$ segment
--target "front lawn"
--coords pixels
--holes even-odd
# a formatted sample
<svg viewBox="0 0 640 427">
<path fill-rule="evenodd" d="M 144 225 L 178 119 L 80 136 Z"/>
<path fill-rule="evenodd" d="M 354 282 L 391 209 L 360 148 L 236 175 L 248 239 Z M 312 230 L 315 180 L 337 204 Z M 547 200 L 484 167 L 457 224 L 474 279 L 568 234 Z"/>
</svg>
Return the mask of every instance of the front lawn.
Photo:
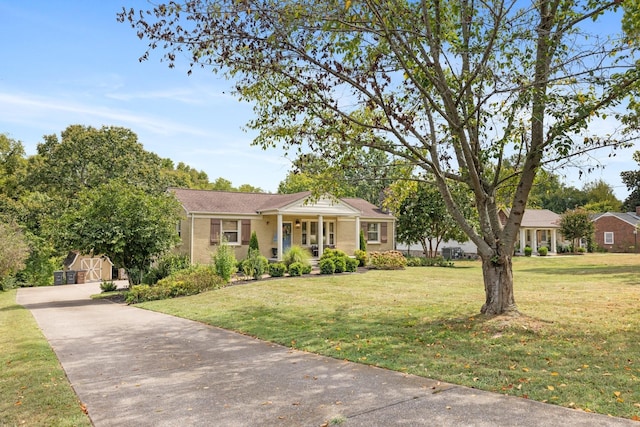
<svg viewBox="0 0 640 427">
<path fill-rule="evenodd" d="M 42 334 L 30 312 L 15 303 L 16 290 L 0 292 L 0 387 L 0 426 L 90 426 L 91 422 L 85 413 L 60 364 L 49 344 Z"/>
<path fill-rule="evenodd" d="M 636 419 L 640 412 L 640 255 L 594 255 L 520 258 L 514 260 L 515 294 L 522 316 L 518 318 L 487 318 L 478 314 L 484 299 L 480 263 L 472 261 L 457 262 L 454 268 L 417 267 L 399 271 L 370 271 L 365 273 L 280 279 L 234 286 L 190 297 L 144 303 L 141 307 L 165 312 L 237 331 L 294 348 L 343 359 L 374 365 L 454 383 L 588 411 Z"/>
</svg>

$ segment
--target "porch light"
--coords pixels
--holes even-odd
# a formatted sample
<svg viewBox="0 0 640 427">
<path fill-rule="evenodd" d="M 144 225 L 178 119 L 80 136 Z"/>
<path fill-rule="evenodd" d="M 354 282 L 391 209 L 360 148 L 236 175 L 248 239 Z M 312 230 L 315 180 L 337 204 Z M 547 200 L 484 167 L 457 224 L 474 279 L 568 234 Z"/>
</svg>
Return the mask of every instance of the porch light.
<svg viewBox="0 0 640 427">
<path fill-rule="evenodd" d="M 300 228 L 301 226 L 301 224 L 300 219 L 296 219 L 295 224 L 295 228 Z"/>
</svg>

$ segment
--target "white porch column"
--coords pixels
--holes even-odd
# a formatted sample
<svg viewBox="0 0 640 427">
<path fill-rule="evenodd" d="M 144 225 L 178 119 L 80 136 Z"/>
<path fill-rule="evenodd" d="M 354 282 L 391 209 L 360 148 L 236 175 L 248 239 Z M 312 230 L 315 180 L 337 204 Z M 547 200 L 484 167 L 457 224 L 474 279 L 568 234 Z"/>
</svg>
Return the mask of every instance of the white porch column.
<svg viewBox="0 0 640 427">
<path fill-rule="evenodd" d="M 356 224 L 355 229 L 356 233 L 355 239 L 356 237 L 356 242 L 355 246 L 356 250 L 360 250 L 360 217 L 356 217 Z"/>
<path fill-rule="evenodd" d="M 551 248 L 549 248 L 549 252 L 554 254 L 556 253 L 557 241 L 557 230 L 555 229 L 551 229 Z"/>
<path fill-rule="evenodd" d="M 526 245 L 526 231 L 525 229 L 521 227 L 519 231 L 520 233 L 520 244 L 519 253 L 522 255 L 524 255 L 524 249 Z"/>
<path fill-rule="evenodd" d="M 531 246 L 532 250 L 532 254 L 536 254 L 537 252 L 537 232 L 538 230 L 537 229 L 533 229 L 532 232 Z"/>
<path fill-rule="evenodd" d="M 323 216 L 319 214 L 318 219 L 318 257 L 321 257 L 323 253 L 324 245 L 323 238 L 324 240 L 323 220 Z"/>
<path fill-rule="evenodd" d="M 282 214 L 278 214 L 277 217 L 277 257 L 276 257 L 278 261 L 282 261 L 283 257 L 283 248 L 282 227 L 283 227 Z"/>
</svg>

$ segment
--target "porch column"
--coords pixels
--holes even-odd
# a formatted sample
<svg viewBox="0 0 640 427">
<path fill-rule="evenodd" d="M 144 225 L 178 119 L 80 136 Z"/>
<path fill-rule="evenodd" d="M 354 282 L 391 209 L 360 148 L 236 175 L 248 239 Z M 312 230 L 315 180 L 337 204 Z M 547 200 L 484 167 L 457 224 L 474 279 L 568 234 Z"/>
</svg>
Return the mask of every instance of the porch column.
<svg viewBox="0 0 640 427">
<path fill-rule="evenodd" d="M 318 219 L 318 257 L 322 257 L 324 245 L 323 240 L 324 233 L 323 226 L 323 216 L 319 214 Z"/>
<path fill-rule="evenodd" d="M 555 229 L 551 229 L 551 248 L 549 248 L 550 253 L 556 253 L 557 241 L 557 230 Z"/>
<path fill-rule="evenodd" d="M 278 214 L 277 217 L 277 257 L 276 257 L 278 261 L 282 261 L 283 257 L 282 258 L 283 252 L 283 246 L 282 229 L 283 225 L 282 218 L 282 214 Z"/>
<path fill-rule="evenodd" d="M 355 246 L 356 250 L 360 250 L 360 217 L 356 217 L 356 224 L 355 229 L 356 233 L 355 239 L 356 237 L 356 242 Z"/>
<path fill-rule="evenodd" d="M 532 250 L 532 254 L 536 254 L 537 252 L 537 243 L 538 245 L 537 236 L 537 229 L 533 229 L 532 232 L 531 246 Z"/>
<path fill-rule="evenodd" d="M 521 227 L 519 231 L 520 231 L 520 244 L 519 253 L 522 255 L 524 255 L 524 248 L 526 245 L 526 231 L 525 229 Z"/>
</svg>

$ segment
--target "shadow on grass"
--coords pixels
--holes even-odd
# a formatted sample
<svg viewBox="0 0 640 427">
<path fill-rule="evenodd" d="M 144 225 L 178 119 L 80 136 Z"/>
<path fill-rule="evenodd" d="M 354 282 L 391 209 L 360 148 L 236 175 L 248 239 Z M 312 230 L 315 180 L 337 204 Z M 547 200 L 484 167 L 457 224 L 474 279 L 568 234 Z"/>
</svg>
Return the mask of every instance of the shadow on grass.
<svg viewBox="0 0 640 427">
<path fill-rule="evenodd" d="M 573 276 L 601 274 L 602 275 L 640 275 L 640 264 L 637 266 L 620 266 L 608 265 L 578 266 L 570 267 L 564 266 L 556 268 L 540 268 L 518 269 L 514 271 L 515 274 L 522 273 L 526 273 L 550 275 L 568 275 Z"/>
</svg>

